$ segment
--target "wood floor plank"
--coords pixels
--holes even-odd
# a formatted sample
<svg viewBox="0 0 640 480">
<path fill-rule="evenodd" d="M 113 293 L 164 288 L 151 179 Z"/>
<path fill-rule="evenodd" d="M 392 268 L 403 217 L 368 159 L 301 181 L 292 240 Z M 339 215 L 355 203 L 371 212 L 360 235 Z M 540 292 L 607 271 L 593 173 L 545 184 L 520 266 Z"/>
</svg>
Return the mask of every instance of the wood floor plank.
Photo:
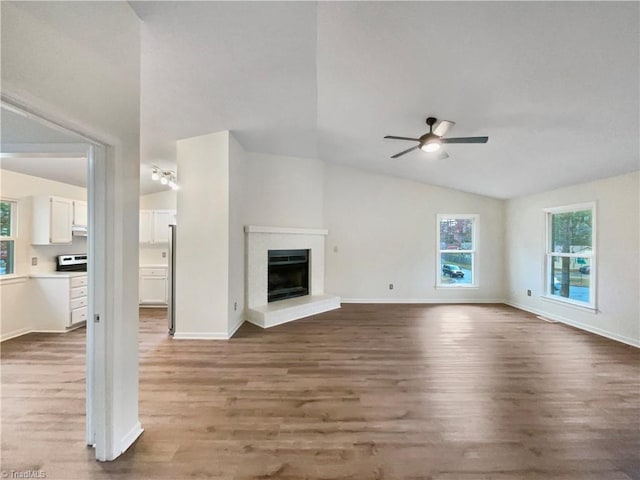
<svg viewBox="0 0 640 480">
<path fill-rule="evenodd" d="M 560 324 L 547 323 L 527 313 L 502 305 L 353 305 L 267 330 L 245 323 L 230 341 L 173 341 L 167 337 L 163 309 L 142 309 L 140 319 L 140 419 L 146 431 L 133 447 L 113 463 L 95 463 L 91 449 L 84 446 L 84 329 L 64 334 L 31 334 L 2 343 L 1 468 L 4 472 L 43 471 L 48 479 L 156 479 L 215 478 L 234 480 L 265 479 L 548 480 L 640 480 L 640 350 Z"/>
</svg>

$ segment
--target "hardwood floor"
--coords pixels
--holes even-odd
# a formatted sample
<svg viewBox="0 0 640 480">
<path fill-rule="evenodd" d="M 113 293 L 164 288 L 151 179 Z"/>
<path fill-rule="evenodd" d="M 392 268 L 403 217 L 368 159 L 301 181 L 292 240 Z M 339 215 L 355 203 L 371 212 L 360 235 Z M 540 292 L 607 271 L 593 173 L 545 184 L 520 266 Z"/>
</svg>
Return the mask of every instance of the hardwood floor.
<svg viewBox="0 0 640 480">
<path fill-rule="evenodd" d="M 510 479 L 617 480 L 640 479 L 640 350 L 559 324 L 547 323 L 534 316 L 503 305 L 344 305 L 342 309 L 264 331 L 246 322 L 231 341 L 173 341 L 167 338 L 163 310 L 141 310 L 140 418 L 145 432 L 136 444 L 115 462 L 99 463 L 92 460 L 92 451 L 84 446 L 84 333 L 82 329 L 65 335 L 32 334 L 2 343 L 2 468 L 4 472 L 42 471 L 48 479 L 351 479 L 505 480 Z"/>
</svg>

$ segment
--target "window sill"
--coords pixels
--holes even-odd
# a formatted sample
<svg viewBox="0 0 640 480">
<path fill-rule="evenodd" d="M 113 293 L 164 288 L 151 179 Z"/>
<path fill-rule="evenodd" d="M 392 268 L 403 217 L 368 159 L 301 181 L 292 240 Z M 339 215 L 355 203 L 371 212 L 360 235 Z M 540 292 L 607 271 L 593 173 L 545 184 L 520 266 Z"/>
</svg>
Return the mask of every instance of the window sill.
<svg viewBox="0 0 640 480">
<path fill-rule="evenodd" d="M 559 305 L 565 306 L 579 310 L 591 313 L 597 313 L 597 308 L 594 306 L 588 305 L 566 300 L 561 300 L 554 296 L 544 295 L 539 298 L 545 301 Z"/>
<path fill-rule="evenodd" d="M 0 285 L 6 285 L 11 284 L 22 283 L 26 282 L 29 278 L 29 276 L 27 275 L 2 275 L 4 276 L 0 276 Z"/>
<path fill-rule="evenodd" d="M 436 289 L 444 289 L 442 290 L 451 289 L 459 289 L 457 288 L 466 289 L 479 289 L 479 285 L 475 284 L 454 284 L 450 285 L 438 284 L 440 285 L 436 285 Z"/>
</svg>

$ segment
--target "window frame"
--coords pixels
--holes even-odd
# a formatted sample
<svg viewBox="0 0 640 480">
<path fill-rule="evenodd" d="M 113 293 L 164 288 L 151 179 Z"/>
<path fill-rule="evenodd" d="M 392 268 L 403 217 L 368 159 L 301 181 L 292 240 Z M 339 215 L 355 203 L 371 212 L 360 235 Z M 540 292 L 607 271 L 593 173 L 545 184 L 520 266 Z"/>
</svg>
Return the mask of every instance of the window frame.
<svg viewBox="0 0 640 480">
<path fill-rule="evenodd" d="M 596 202 L 585 202 L 575 204 L 546 208 L 543 210 L 545 215 L 545 250 L 543 284 L 543 298 L 570 306 L 589 309 L 595 311 L 597 308 L 596 296 L 597 276 L 597 215 Z M 575 212 L 586 210 L 591 210 L 591 254 L 580 253 L 560 252 L 554 252 L 553 241 L 553 215 L 557 214 Z M 589 301 L 585 302 L 568 298 L 553 294 L 552 287 L 551 277 L 553 257 L 582 258 L 588 258 L 590 267 L 589 280 Z"/>
<path fill-rule="evenodd" d="M 14 277 L 17 275 L 16 268 L 16 262 L 17 254 L 16 250 L 18 243 L 18 204 L 17 200 L 9 198 L 1 197 L 0 202 L 5 203 L 9 203 L 11 206 L 10 235 L 4 235 L 0 234 L 0 241 L 13 243 L 11 263 L 13 267 L 12 273 L 0 274 L 0 279 L 5 279 Z"/>
<path fill-rule="evenodd" d="M 479 285 L 477 268 L 478 236 L 479 222 L 480 214 L 437 214 L 436 225 L 436 258 L 436 288 L 450 289 L 453 288 L 478 288 Z M 441 222 L 443 219 L 472 220 L 472 249 L 459 250 L 441 249 Z M 466 253 L 471 254 L 471 283 L 465 284 L 456 283 L 450 284 L 442 283 L 442 253 Z"/>
</svg>

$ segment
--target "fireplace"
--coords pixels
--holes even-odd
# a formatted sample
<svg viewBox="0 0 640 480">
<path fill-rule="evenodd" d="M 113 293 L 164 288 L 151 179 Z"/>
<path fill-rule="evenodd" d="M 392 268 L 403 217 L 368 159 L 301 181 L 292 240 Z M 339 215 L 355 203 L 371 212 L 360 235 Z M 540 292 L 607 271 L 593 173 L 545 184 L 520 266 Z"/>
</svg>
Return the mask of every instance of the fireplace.
<svg viewBox="0 0 640 480">
<path fill-rule="evenodd" d="M 309 294 L 309 250 L 268 250 L 268 302 L 272 302 L 289 298 L 304 296 Z"/>
</svg>

